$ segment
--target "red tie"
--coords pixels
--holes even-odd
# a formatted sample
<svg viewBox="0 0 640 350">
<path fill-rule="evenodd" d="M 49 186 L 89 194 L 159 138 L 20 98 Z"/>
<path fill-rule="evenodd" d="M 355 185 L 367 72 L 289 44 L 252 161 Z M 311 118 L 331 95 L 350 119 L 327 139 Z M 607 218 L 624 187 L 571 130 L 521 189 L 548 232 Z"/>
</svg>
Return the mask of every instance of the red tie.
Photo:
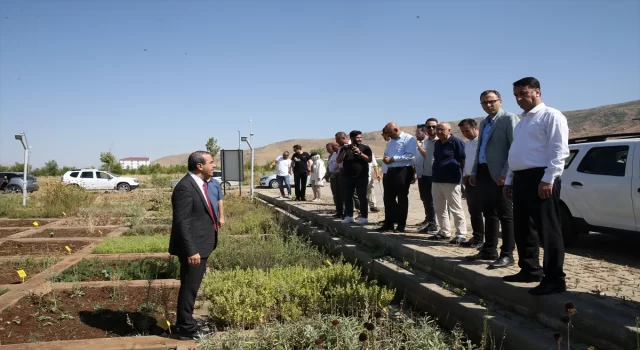
<svg viewBox="0 0 640 350">
<path fill-rule="evenodd" d="M 205 182 L 203 183 L 203 187 L 205 194 L 205 195 L 208 205 L 209 211 L 213 219 L 213 223 L 214 229 L 217 233 L 218 229 L 216 219 L 216 217 L 213 211 L 213 210 L 210 198 L 209 199 L 207 188 L 207 183 Z"/>
</svg>

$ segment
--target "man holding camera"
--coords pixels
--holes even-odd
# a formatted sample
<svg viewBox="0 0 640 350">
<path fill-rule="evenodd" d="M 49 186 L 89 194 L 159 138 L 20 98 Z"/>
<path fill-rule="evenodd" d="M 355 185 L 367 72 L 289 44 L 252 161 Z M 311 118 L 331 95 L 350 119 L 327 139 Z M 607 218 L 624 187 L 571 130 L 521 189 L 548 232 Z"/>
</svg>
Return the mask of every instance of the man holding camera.
<svg viewBox="0 0 640 350">
<path fill-rule="evenodd" d="M 362 144 L 362 132 L 355 130 L 350 132 L 351 144 L 342 146 L 336 162 L 343 165 L 343 178 L 345 181 L 345 198 L 352 198 L 355 189 L 359 201 L 360 209 L 360 216 L 357 221 L 357 224 L 364 225 L 368 223 L 368 210 L 367 189 L 369 173 L 369 164 L 372 160 L 372 149 L 366 145 Z M 347 224 L 354 222 L 353 216 L 354 210 L 354 204 L 352 200 L 347 200 L 345 204 L 345 217 L 342 223 Z"/>
</svg>

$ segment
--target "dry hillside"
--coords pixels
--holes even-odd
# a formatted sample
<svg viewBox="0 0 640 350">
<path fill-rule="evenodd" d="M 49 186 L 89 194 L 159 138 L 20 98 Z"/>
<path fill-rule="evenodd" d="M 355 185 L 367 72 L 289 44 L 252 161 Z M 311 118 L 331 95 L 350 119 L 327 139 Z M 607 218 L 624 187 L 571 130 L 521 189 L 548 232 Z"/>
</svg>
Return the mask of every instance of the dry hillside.
<svg viewBox="0 0 640 350">
<path fill-rule="evenodd" d="M 608 105 L 590 109 L 571 111 L 564 112 L 569 124 L 571 138 L 603 134 L 630 132 L 640 132 L 640 121 L 632 120 L 640 117 L 640 100 L 620 104 Z M 256 149 L 255 156 L 256 163 L 261 165 L 271 161 L 285 150 L 292 150 L 293 145 L 298 144 L 302 145 L 304 150 L 308 151 L 318 148 L 324 148 L 325 144 L 331 141 L 331 137 L 324 139 L 294 139 L 277 142 Z M 370 146 L 376 155 L 382 154 L 384 147 L 384 142 L 379 131 L 363 133 L 364 143 Z M 186 164 L 188 153 L 183 154 L 167 156 L 153 162 L 163 165 Z M 451 122 L 454 134 L 460 136 L 457 127 L 458 121 Z M 401 128 L 407 132 L 413 133 L 415 126 L 405 126 Z M 245 160 L 250 160 L 250 153 L 245 151 Z"/>
</svg>

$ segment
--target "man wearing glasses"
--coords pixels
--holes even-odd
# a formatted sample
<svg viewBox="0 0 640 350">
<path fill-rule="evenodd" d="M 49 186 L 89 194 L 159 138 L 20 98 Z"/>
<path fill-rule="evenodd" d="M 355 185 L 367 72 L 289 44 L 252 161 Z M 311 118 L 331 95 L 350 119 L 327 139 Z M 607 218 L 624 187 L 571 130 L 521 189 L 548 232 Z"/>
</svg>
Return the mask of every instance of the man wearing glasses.
<svg viewBox="0 0 640 350">
<path fill-rule="evenodd" d="M 418 142 L 418 152 L 416 155 L 416 172 L 419 174 L 418 179 L 420 198 L 422 200 L 425 212 L 425 219 L 421 224 L 419 231 L 421 233 L 437 232 L 438 228 L 436 224 L 435 213 L 432 191 L 432 178 L 435 143 L 438 139 L 436 135 L 436 129 L 438 122 L 436 118 L 429 118 L 425 123 L 420 125 L 426 133 L 426 137 Z M 418 169 L 419 165 L 423 168 Z"/>
<path fill-rule="evenodd" d="M 479 253 L 467 257 L 468 260 L 494 260 L 487 268 L 491 269 L 503 268 L 514 264 L 513 253 L 515 246 L 513 211 L 513 203 L 503 195 L 503 188 L 509 167 L 507 160 L 513 137 L 513 131 L 520 118 L 514 114 L 501 109 L 502 103 L 500 92 L 493 90 L 488 90 L 481 93 L 480 102 L 483 109 L 488 115 L 480 124 L 480 131 L 478 137 L 478 144 L 476 155 L 469 182 L 470 186 L 476 186 L 482 198 L 482 210 L 485 221 L 485 242 L 480 249 Z M 497 249 L 499 229 L 502 229 L 502 244 L 499 256 Z M 473 239 L 469 242 L 465 242 L 467 246 L 476 246 L 482 242 Z"/>
</svg>

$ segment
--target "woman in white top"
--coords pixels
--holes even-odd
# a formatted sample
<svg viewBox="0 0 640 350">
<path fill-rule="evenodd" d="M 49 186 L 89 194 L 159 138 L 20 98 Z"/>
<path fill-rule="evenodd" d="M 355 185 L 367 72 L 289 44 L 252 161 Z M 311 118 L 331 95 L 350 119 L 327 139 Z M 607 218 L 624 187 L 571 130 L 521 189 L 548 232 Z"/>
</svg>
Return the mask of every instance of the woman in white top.
<svg viewBox="0 0 640 350">
<path fill-rule="evenodd" d="M 272 168 L 276 166 L 276 179 L 279 185 L 279 189 L 281 194 L 281 197 L 286 198 L 290 198 L 291 194 L 290 178 L 291 168 L 291 160 L 289 157 L 289 152 L 285 151 L 282 155 L 278 157 L 274 163 L 272 163 Z M 284 189 L 286 185 L 287 191 L 287 195 L 285 195 Z"/>
<path fill-rule="evenodd" d="M 324 184 L 324 177 L 326 173 L 326 168 L 324 162 L 317 153 L 311 153 L 311 164 L 310 179 L 312 187 L 314 197 L 311 201 L 318 201 L 321 197 L 321 188 Z"/>
</svg>

